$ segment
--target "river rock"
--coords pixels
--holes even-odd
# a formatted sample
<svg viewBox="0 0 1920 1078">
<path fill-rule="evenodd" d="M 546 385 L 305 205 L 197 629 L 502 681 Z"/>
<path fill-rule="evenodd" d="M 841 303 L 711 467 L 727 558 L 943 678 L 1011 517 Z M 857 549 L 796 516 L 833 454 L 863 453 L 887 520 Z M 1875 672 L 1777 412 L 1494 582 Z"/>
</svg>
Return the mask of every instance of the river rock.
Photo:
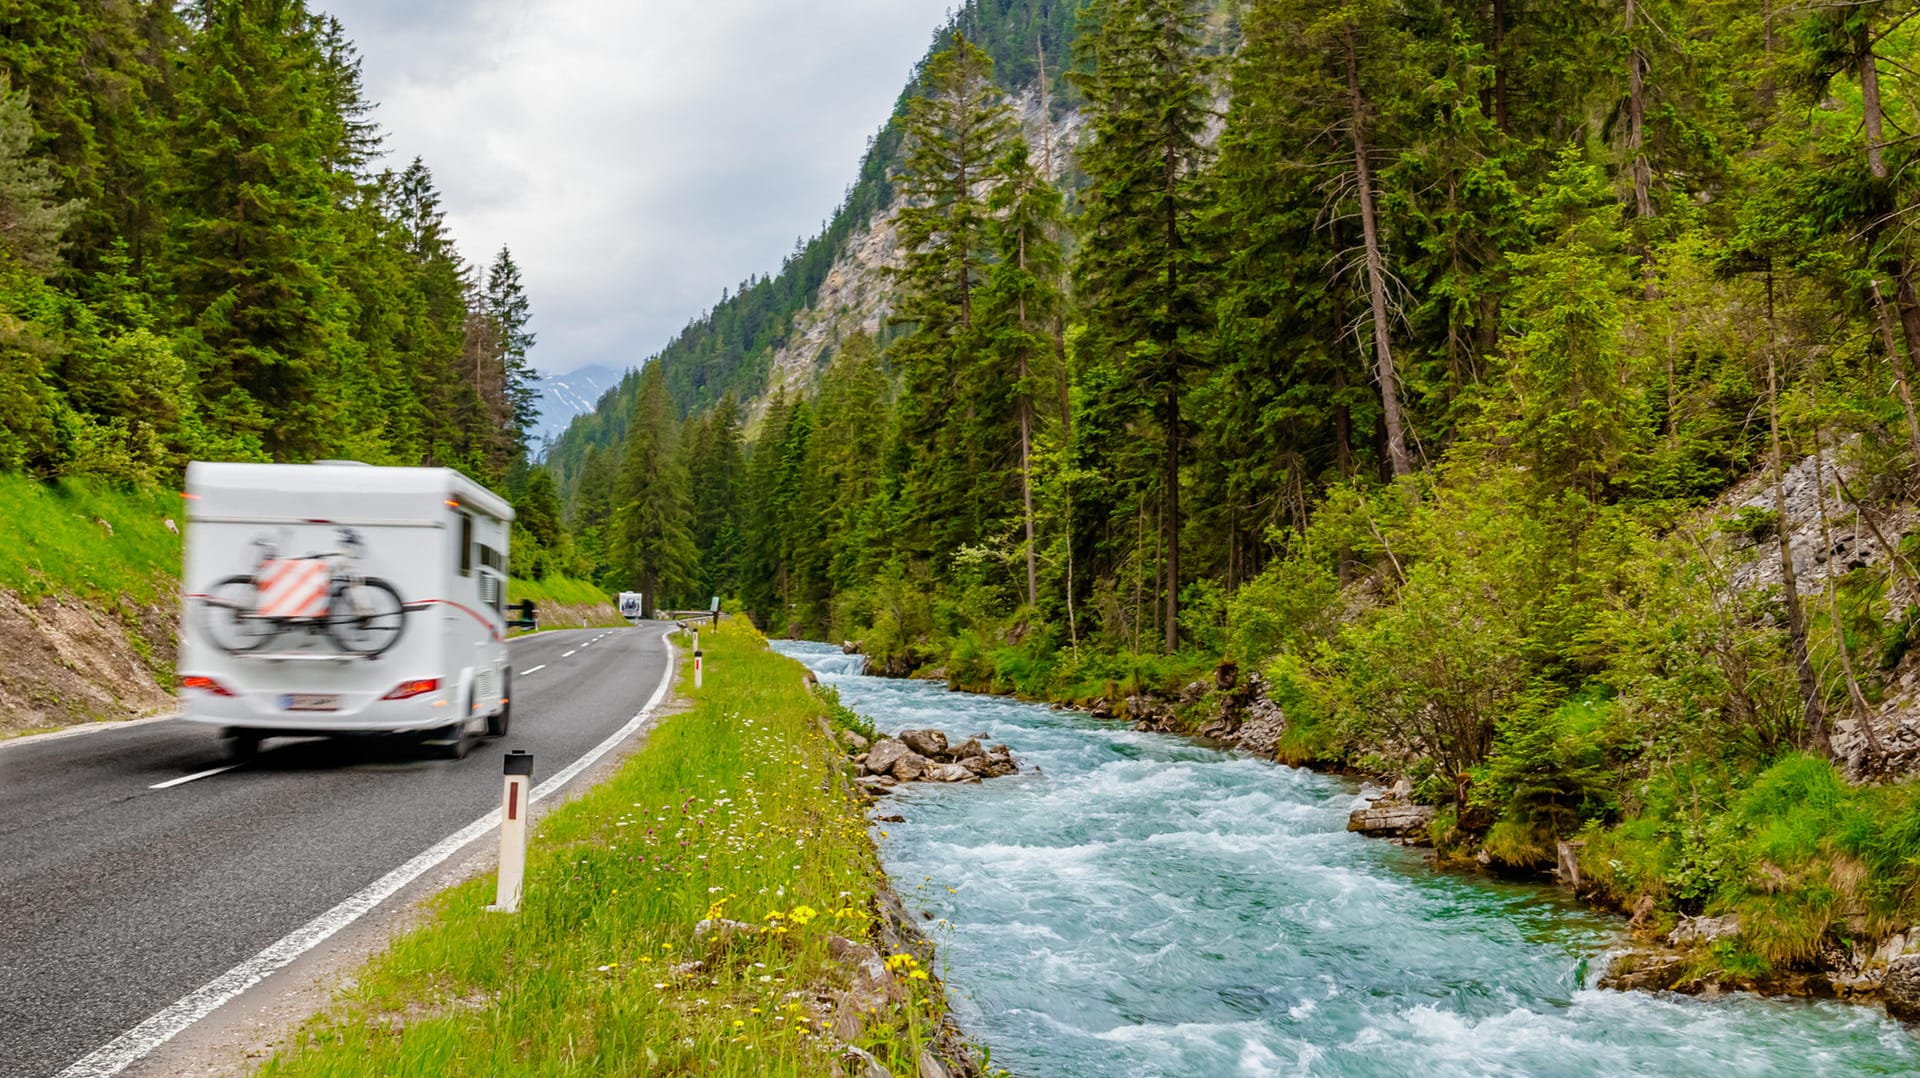
<svg viewBox="0 0 1920 1078">
<path fill-rule="evenodd" d="M 865 775 L 854 779 L 856 787 L 870 794 L 877 796 L 889 793 L 898 781 L 889 775 Z"/>
<path fill-rule="evenodd" d="M 958 760 L 986 755 L 987 750 L 982 746 L 979 737 L 969 739 L 957 748 L 951 750 L 950 755 L 953 759 Z"/>
<path fill-rule="evenodd" d="M 892 764 L 891 771 L 893 777 L 903 782 L 917 781 L 924 776 L 930 765 L 930 761 L 919 753 L 909 750 L 897 758 Z"/>
<path fill-rule="evenodd" d="M 841 738 L 854 752 L 864 752 L 870 747 L 870 742 L 865 738 L 856 732 L 848 730 L 841 733 Z"/>
<path fill-rule="evenodd" d="M 1599 988 L 1625 990 L 1668 991 L 1674 988 L 1685 974 L 1689 959 L 1677 952 L 1665 950 L 1631 950 L 1612 957 L 1598 982 Z"/>
<path fill-rule="evenodd" d="M 1737 913 L 1718 917 L 1683 917 L 1667 938 L 1668 945 L 1676 947 L 1685 947 L 1707 945 L 1721 939 L 1736 936 L 1740 933 L 1741 925 Z"/>
<path fill-rule="evenodd" d="M 1882 985 L 1883 998 L 1889 1015 L 1903 1021 L 1920 1021 L 1920 953 L 1898 956 L 1889 963 Z"/>
<path fill-rule="evenodd" d="M 1403 797 L 1388 793 L 1351 812 L 1346 830 L 1374 836 L 1414 839 L 1424 839 L 1436 813 L 1432 806 L 1416 804 Z"/>
<path fill-rule="evenodd" d="M 896 762 L 913 751 L 900 741 L 890 738 L 882 738 L 872 746 L 863 765 L 870 774 L 878 775 L 891 773 Z"/>
<path fill-rule="evenodd" d="M 923 777 L 924 781 L 932 781 L 953 783 L 980 782 L 982 777 L 961 763 L 939 763 L 929 767 Z"/>
<path fill-rule="evenodd" d="M 948 755 L 949 747 L 945 733 L 936 729 L 918 729 L 901 731 L 899 739 L 907 748 L 924 757 L 931 759 L 942 759 Z"/>
<path fill-rule="evenodd" d="M 894 1078 L 891 1072 L 867 1051 L 851 1045 L 843 1046 L 842 1061 L 850 1065 L 849 1078 Z"/>
<path fill-rule="evenodd" d="M 918 1078 L 952 1078 L 951 1070 L 929 1049 L 922 1049 L 918 1059 L 917 1068 Z"/>
</svg>

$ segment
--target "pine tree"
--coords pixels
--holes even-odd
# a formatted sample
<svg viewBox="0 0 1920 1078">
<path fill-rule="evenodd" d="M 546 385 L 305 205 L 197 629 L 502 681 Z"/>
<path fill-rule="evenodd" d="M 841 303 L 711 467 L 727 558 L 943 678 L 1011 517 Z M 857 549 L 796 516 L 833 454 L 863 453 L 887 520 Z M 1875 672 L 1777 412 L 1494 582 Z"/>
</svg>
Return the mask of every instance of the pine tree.
<svg viewBox="0 0 1920 1078">
<path fill-rule="evenodd" d="M 1019 425 L 1019 457 L 1027 605 L 1038 606 L 1038 547 L 1036 537 L 1034 437 L 1039 411 L 1036 403 L 1056 380 L 1049 376 L 1056 347 L 1052 330 L 1063 306 L 1059 283 L 1064 260 L 1057 239 L 1063 221 L 1061 194 L 1036 170 L 1024 141 L 1017 141 L 997 165 L 991 208 L 996 212 L 991 231 L 998 260 L 989 273 L 984 353 L 1010 383 Z"/>
<path fill-rule="evenodd" d="M 516 456 L 529 450 L 529 436 L 539 419 L 539 398 L 538 375 L 527 358 L 537 338 L 528 328 L 531 318 L 531 306 L 521 281 L 520 271 L 508 248 L 503 246 L 486 273 L 483 305 L 495 328 L 497 346 L 503 354 L 504 398 L 510 416 L 509 427 Z"/>
<path fill-rule="evenodd" d="M 1186 441 L 1182 404 L 1191 377 L 1200 368 L 1209 313 L 1203 290 L 1208 258 L 1196 238 L 1204 205 L 1199 189 L 1208 152 L 1205 132 L 1212 113 L 1201 38 L 1201 11 L 1192 0 L 1100 0 L 1089 8 L 1097 21 L 1085 48 L 1086 69 L 1076 78 L 1088 101 L 1089 142 L 1080 153 L 1080 165 L 1090 180 L 1079 225 L 1082 239 L 1075 275 L 1076 293 L 1089 314 L 1082 346 L 1083 366 L 1111 368 L 1112 374 L 1099 378 L 1107 437 L 1117 439 L 1130 411 L 1144 411 L 1157 429 L 1160 445 L 1151 482 L 1130 476 L 1136 489 L 1156 482 L 1165 650 L 1176 650 L 1179 638 L 1182 448 Z"/>
<path fill-rule="evenodd" d="M 898 276 L 901 294 L 894 318 L 912 331 L 889 351 L 905 386 L 899 420 L 914 451 L 905 482 L 910 501 L 912 539 L 925 554 L 940 556 L 977 539 L 994 496 L 975 482 L 988 468 L 978 431 L 997 417 L 962 399 L 977 386 L 977 294 L 985 279 L 990 257 L 986 187 L 1011 134 L 1011 113 L 992 77 L 992 60 L 958 32 L 949 47 L 931 56 L 921 75 L 922 92 L 908 99 L 904 124 L 907 152 L 897 183 L 907 203 L 894 217 L 906 258 Z"/>
<path fill-rule="evenodd" d="M 612 514 L 616 546 L 613 561 L 628 582 L 649 597 L 649 601 L 664 607 L 688 598 L 696 583 L 697 557 L 691 538 L 692 513 L 689 503 L 685 465 L 679 451 L 677 431 L 661 368 L 650 364 L 641 372 L 616 491 L 617 506 Z"/>
<path fill-rule="evenodd" d="M 10 92 L 4 79 L 0 79 L 0 256 L 44 276 L 52 273 L 59 265 L 59 243 L 78 206 L 77 201 L 59 199 L 58 182 L 47 162 L 30 154 L 35 127 L 25 92 Z"/>
</svg>

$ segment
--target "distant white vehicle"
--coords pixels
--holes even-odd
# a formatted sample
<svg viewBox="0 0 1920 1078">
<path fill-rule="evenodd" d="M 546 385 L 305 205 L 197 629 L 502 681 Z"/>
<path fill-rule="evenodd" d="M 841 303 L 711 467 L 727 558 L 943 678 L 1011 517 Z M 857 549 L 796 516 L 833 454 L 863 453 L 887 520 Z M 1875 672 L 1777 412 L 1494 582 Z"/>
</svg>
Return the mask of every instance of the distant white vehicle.
<svg viewBox="0 0 1920 1078">
<path fill-rule="evenodd" d="M 647 616 L 645 594 L 637 592 L 622 592 L 618 594 L 617 604 L 619 613 L 624 617 L 630 620 L 644 620 Z"/>
<path fill-rule="evenodd" d="M 222 727 L 235 757 L 251 757 L 266 736 L 422 732 L 449 756 L 463 757 L 477 734 L 504 735 L 509 726 L 511 677 L 504 615 L 511 506 L 484 487 L 450 469 L 373 467 L 349 462 L 289 465 L 194 462 L 187 471 L 183 630 L 178 658 L 184 719 Z"/>
</svg>

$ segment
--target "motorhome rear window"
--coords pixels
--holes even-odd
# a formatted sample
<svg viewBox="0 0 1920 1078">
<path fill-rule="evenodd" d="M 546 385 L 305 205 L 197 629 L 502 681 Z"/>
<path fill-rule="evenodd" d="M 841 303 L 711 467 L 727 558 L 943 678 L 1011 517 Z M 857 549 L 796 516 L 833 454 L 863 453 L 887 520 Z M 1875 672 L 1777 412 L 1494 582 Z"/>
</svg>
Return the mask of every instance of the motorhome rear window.
<svg viewBox="0 0 1920 1078">
<path fill-rule="evenodd" d="M 470 514 L 460 513 L 459 550 L 459 571 L 461 576 L 471 576 L 473 568 L 473 541 L 474 521 Z"/>
</svg>

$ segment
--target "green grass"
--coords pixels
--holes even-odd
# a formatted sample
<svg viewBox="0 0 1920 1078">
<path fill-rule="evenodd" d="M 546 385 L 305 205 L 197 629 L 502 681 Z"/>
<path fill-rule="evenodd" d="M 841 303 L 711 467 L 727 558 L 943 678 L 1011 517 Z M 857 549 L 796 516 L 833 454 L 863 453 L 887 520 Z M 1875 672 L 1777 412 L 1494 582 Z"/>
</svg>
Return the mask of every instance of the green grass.
<svg viewBox="0 0 1920 1078">
<path fill-rule="evenodd" d="M 613 605 L 611 596 L 591 582 L 551 575 L 540 580 L 510 578 L 508 586 L 508 604 L 531 598 L 536 604 L 540 629 L 613 627 L 627 624 Z"/>
<path fill-rule="evenodd" d="M 827 704 L 806 689 L 800 665 L 766 651 L 763 641 L 740 619 L 701 638 L 710 665 L 693 711 L 666 719 L 613 779 L 544 820 L 532 842 L 522 911 L 513 917 L 482 912 L 495 887 L 491 874 L 440 895 L 432 922 L 402 938 L 358 975 L 329 1013 L 315 1019 L 261 1073 L 274 1076 L 823 1075 L 834 1072 L 835 1039 L 813 1030 L 829 1018 L 815 1003 L 843 980 L 826 949 L 832 933 L 868 942 L 881 870 L 860 811 L 847 792 L 846 764 L 826 734 Z M 896 1073 L 913 1073 L 922 1038 L 934 1028 L 943 1005 L 937 981 L 902 976 L 909 1000 L 868 1016 L 859 1042 Z M 694 925 L 721 916 L 763 927 L 725 943 L 695 940 Z"/>
<path fill-rule="evenodd" d="M 508 589 L 509 603 L 531 598 L 539 605 L 557 604 L 580 605 L 605 605 L 611 607 L 612 597 L 592 582 L 565 577 L 549 576 L 540 580 L 511 578 Z"/>
<path fill-rule="evenodd" d="M 1651 782 L 1646 813 L 1612 828 L 1591 828 L 1581 862 L 1606 899 L 1626 909 L 1648 894 L 1680 913 L 1740 914 L 1743 929 L 1738 940 L 1716 948 L 1710 960 L 1732 975 L 1751 975 L 1757 970 L 1798 968 L 1816 960 L 1824 944 L 1838 940 L 1877 941 L 1920 920 L 1920 781 L 1854 787 L 1828 761 L 1796 752 L 1749 776 L 1690 775 L 1678 798 Z"/>
<path fill-rule="evenodd" d="M 141 604 L 166 599 L 175 591 L 181 563 L 181 539 L 165 528 L 165 520 L 183 521 L 182 501 L 178 492 L 127 487 L 97 480 L 70 479 L 47 484 L 14 474 L 0 474 L 0 585 L 31 601 L 47 594 L 71 594 L 86 598 L 126 596 Z"/>
</svg>

